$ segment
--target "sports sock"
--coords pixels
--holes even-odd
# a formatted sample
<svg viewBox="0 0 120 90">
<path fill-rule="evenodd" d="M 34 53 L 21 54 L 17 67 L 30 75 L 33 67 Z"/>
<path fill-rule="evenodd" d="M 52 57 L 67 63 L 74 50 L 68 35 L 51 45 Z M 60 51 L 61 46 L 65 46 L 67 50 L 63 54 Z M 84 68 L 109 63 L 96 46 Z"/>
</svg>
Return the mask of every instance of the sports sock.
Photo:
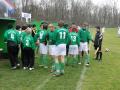
<svg viewBox="0 0 120 90">
<path fill-rule="evenodd" d="M 90 63 L 90 57 L 88 53 L 85 57 L 85 63 Z"/>
<path fill-rule="evenodd" d="M 44 54 L 43 57 L 43 64 L 44 66 L 48 66 L 48 62 L 47 55 Z"/>
<path fill-rule="evenodd" d="M 99 60 L 102 60 L 102 52 L 98 52 L 100 53 L 100 57 Z"/>
<path fill-rule="evenodd" d="M 96 53 L 96 58 L 94 59 L 98 60 L 99 54 L 99 52 Z"/>
<path fill-rule="evenodd" d="M 62 61 L 60 64 L 60 70 L 63 75 L 64 73 L 64 69 L 65 65 Z"/>
</svg>

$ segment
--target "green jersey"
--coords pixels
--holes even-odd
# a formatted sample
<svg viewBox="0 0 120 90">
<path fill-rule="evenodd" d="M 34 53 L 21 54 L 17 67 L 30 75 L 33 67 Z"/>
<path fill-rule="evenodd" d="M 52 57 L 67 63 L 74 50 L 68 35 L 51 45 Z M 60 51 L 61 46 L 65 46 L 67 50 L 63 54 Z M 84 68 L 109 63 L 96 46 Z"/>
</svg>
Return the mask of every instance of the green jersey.
<svg viewBox="0 0 120 90">
<path fill-rule="evenodd" d="M 56 30 L 55 33 L 55 39 L 56 45 L 63 44 L 67 44 L 68 42 L 68 30 L 64 28 L 60 28 Z"/>
<path fill-rule="evenodd" d="M 13 29 L 10 29 L 6 31 L 4 35 L 4 40 L 7 41 L 12 41 L 16 43 L 17 44 L 21 43 L 20 42 L 20 37 L 19 32 Z"/>
<path fill-rule="evenodd" d="M 25 31 L 22 32 L 21 31 L 20 37 L 22 43 L 24 38 L 27 34 Z"/>
<path fill-rule="evenodd" d="M 78 35 L 79 33 L 80 42 L 88 42 L 89 40 L 93 40 L 92 39 L 91 35 L 89 31 L 85 29 L 81 29 L 80 31 L 79 29 Z"/>
<path fill-rule="evenodd" d="M 55 43 L 55 31 L 49 31 L 48 34 L 48 41 L 49 45 L 54 45 Z"/>
<path fill-rule="evenodd" d="M 32 38 L 31 34 L 26 34 L 26 36 L 24 38 L 22 44 L 23 42 L 23 48 L 24 48 L 28 47 L 33 49 L 34 50 L 35 49 L 35 45 L 33 37 Z"/>
<path fill-rule="evenodd" d="M 41 42 L 39 43 L 43 43 L 47 42 L 47 33 L 48 35 L 47 30 L 40 30 L 35 36 L 35 41 L 39 40 Z"/>
<path fill-rule="evenodd" d="M 80 40 L 78 34 L 76 32 L 72 32 L 70 33 L 69 34 L 68 43 L 71 45 L 79 45 L 80 44 Z"/>
</svg>

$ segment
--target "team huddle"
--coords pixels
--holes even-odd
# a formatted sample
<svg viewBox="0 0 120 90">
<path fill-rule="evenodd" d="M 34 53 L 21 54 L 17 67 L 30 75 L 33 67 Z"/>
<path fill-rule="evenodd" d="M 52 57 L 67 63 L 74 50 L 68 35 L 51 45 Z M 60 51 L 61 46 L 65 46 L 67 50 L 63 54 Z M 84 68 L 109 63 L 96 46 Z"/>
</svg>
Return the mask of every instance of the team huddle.
<svg viewBox="0 0 120 90">
<path fill-rule="evenodd" d="M 90 64 L 90 57 L 89 52 L 90 48 L 89 47 L 89 43 L 92 42 L 94 43 L 95 53 L 95 59 L 101 61 L 102 59 L 102 51 L 101 49 L 103 36 L 101 30 L 99 26 L 97 27 L 96 28 L 96 32 L 95 39 L 93 39 L 91 34 L 86 24 L 84 23 L 79 29 L 74 23 L 70 28 L 70 29 L 64 27 L 64 25 L 65 25 L 63 21 L 59 21 L 58 23 L 58 27 L 55 27 L 52 23 L 48 24 L 47 22 L 43 22 L 40 26 L 40 30 L 36 30 L 36 25 L 21 26 L 23 27 L 18 26 L 17 25 L 15 30 L 12 25 L 9 25 L 8 30 L 5 32 L 4 37 L 5 42 L 7 42 L 7 48 L 10 61 L 12 69 L 18 69 L 16 68 L 20 67 L 20 63 L 18 59 L 18 54 L 20 50 L 22 65 L 23 69 L 25 70 L 27 69 L 32 70 L 34 69 L 35 55 L 35 51 L 38 50 L 39 50 L 40 56 L 40 67 L 48 68 L 48 60 L 47 56 L 49 55 L 53 63 L 52 62 L 51 68 L 52 66 L 51 71 L 53 74 L 53 76 L 59 76 L 64 74 L 65 72 L 65 66 L 69 60 L 71 60 L 71 64 L 72 66 L 76 66 L 77 64 L 81 64 L 84 56 L 85 64 L 87 66 L 91 65 Z M 67 56 L 71 58 L 67 60 Z"/>
</svg>

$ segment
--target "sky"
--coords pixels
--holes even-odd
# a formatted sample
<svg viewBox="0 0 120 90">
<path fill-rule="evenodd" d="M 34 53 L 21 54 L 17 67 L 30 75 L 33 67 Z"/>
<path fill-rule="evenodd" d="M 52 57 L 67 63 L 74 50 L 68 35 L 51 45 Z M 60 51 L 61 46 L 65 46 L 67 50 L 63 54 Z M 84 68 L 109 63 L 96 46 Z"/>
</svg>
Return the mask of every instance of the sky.
<svg viewBox="0 0 120 90">
<path fill-rule="evenodd" d="M 110 2 L 116 1 L 117 2 L 117 6 L 120 10 L 120 0 L 92 0 L 92 2 L 96 5 L 101 6 L 107 4 L 112 5 L 112 3 Z"/>
<path fill-rule="evenodd" d="M 112 5 L 113 1 L 116 1 L 117 3 L 117 7 L 120 11 L 120 0 L 92 0 L 92 1 L 95 5 L 102 6 L 106 4 Z M 38 2 L 42 0 L 36 0 L 34 1 L 38 1 Z M 15 0 L 18 1 L 20 0 Z M 46 1 L 47 1 L 48 0 L 46 0 Z M 111 2 L 112 2 L 112 3 L 111 4 Z"/>
</svg>

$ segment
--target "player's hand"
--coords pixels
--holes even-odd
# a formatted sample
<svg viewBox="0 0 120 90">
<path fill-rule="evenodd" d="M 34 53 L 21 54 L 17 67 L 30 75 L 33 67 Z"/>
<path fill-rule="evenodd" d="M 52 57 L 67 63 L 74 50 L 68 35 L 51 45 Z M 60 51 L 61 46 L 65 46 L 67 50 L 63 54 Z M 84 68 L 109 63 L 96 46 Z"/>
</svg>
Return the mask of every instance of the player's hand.
<svg viewBox="0 0 120 90">
<path fill-rule="evenodd" d="M 94 43 L 94 40 L 91 41 Z"/>
<path fill-rule="evenodd" d="M 37 47 L 38 46 L 40 42 L 39 43 L 39 39 L 36 43 Z"/>
<path fill-rule="evenodd" d="M 44 42 L 44 45 L 47 45 L 47 42 Z"/>
</svg>

